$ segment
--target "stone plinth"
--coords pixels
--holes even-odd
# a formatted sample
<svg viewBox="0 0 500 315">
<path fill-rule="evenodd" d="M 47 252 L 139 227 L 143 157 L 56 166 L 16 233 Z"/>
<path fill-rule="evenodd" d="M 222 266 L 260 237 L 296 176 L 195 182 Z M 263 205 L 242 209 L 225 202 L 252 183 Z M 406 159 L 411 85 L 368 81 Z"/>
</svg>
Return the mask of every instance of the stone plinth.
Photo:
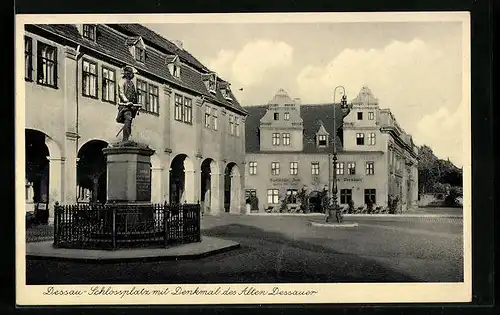
<svg viewBox="0 0 500 315">
<path fill-rule="evenodd" d="M 145 145 L 131 142 L 116 144 L 104 149 L 103 152 L 107 159 L 107 203 L 149 203 L 151 200 L 151 157 L 155 152 Z"/>
</svg>

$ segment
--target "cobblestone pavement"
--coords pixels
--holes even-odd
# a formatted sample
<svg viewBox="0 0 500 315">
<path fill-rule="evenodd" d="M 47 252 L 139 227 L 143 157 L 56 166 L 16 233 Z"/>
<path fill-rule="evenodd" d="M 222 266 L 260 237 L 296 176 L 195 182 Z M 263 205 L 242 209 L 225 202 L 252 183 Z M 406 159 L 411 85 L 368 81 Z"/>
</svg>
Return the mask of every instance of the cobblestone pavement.
<svg viewBox="0 0 500 315">
<path fill-rule="evenodd" d="M 176 261 L 106 264 L 100 264 L 33 260 L 27 260 L 27 283 L 32 284 L 67 283 L 204 283 L 336 282 L 446 282 L 463 281 L 463 259 L 462 224 L 458 221 L 432 221 L 416 220 L 384 221 L 373 218 L 364 219 L 354 218 L 345 220 L 359 222 L 357 228 L 339 229 L 311 226 L 309 217 L 271 217 L 232 215 L 224 214 L 218 217 L 204 216 L 202 220 L 202 234 L 235 241 L 241 243 L 241 249 L 193 261 Z"/>
</svg>

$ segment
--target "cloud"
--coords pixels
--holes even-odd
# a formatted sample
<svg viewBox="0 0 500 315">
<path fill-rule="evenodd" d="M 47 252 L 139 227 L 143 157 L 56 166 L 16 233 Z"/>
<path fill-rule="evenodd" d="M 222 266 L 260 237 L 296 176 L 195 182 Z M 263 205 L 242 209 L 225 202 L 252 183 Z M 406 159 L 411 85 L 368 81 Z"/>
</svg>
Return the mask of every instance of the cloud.
<svg viewBox="0 0 500 315">
<path fill-rule="evenodd" d="M 457 111 L 451 112 L 445 108 L 441 108 L 431 114 L 425 115 L 420 120 L 417 125 L 417 132 L 420 143 L 430 144 L 436 156 L 443 158 L 448 158 L 457 166 L 463 166 L 463 151 L 464 147 L 463 138 L 463 131 L 464 119 L 466 115 L 463 104 L 457 108 Z"/>
<path fill-rule="evenodd" d="M 456 66 L 457 55 L 447 54 L 417 38 L 408 42 L 393 41 L 382 49 L 345 49 L 323 65 L 307 65 L 301 69 L 297 77 L 298 92 L 303 102 L 319 103 L 332 101 L 334 86 L 344 85 L 349 99 L 355 98 L 363 85 L 367 85 L 379 100 L 381 108 L 390 108 L 403 128 L 412 135 L 417 143 L 430 145 L 442 157 L 449 156 L 447 143 L 455 143 L 463 137 L 459 129 L 460 125 L 455 120 L 463 119 L 462 112 L 457 110 L 461 101 L 461 68 Z M 422 126 L 429 126 L 431 120 L 446 131 L 442 133 L 431 132 Z"/>
<path fill-rule="evenodd" d="M 292 64 L 293 54 L 293 48 L 286 43 L 277 41 L 263 40 L 255 40 L 244 45 L 239 51 L 229 50 L 220 50 L 214 58 L 210 58 L 205 62 L 209 68 L 215 71 L 234 86 L 247 88 L 261 83 L 265 80 L 266 74 L 273 70 L 286 67 Z"/>
</svg>

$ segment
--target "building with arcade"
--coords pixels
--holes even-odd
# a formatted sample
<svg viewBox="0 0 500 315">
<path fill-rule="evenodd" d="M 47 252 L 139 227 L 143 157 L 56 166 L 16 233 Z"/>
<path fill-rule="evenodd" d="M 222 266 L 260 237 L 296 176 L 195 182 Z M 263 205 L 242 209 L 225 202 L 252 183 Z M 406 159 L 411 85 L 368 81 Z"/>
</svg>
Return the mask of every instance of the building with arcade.
<svg viewBox="0 0 500 315">
<path fill-rule="evenodd" d="M 157 203 L 164 202 L 201 203 L 205 212 L 212 213 L 223 211 L 239 213 L 244 210 L 244 187 L 245 121 L 247 114 L 232 94 L 230 84 L 202 64 L 184 48 L 180 41 L 169 41 L 146 27 L 136 24 L 61 24 L 57 25 L 26 25 L 24 38 L 25 62 L 24 83 L 25 96 L 26 204 L 28 211 L 38 204 L 46 204 L 50 210 L 54 203 L 106 202 L 106 162 L 101 150 L 119 139 L 120 124 L 116 123 L 117 107 L 117 84 L 122 74 L 121 69 L 128 64 L 138 70 L 134 80 L 142 110 L 133 122 L 132 139 L 148 144 L 155 152 L 151 160 L 151 201 Z"/>
</svg>

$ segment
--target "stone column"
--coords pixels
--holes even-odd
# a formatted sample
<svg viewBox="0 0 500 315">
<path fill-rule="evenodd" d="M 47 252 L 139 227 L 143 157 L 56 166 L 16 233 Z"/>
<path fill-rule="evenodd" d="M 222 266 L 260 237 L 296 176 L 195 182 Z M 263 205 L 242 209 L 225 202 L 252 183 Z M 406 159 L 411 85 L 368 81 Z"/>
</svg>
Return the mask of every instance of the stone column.
<svg viewBox="0 0 500 315">
<path fill-rule="evenodd" d="M 182 202 L 186 201 L 188 203 L 195 203 L 197 202 L 196 198 L 197 194 L 196 175 L 197 172 L 194 170 L 185 170 L 184 192 Z"/>
<path fill-rule="evenodd" d="M 62 177 L 63 171 L 64 158 L 59 157 L 53 158 L 49 157 L 49 193 L 48 191 L 49 198 L 48 202 L 49 212 L 49 223 L 53 222 L 54 215 L 53 208 L 56 201 L 62 200 Z"/>
<path fill-rule="evenodd" d="M 151 202 L 154 203 L 162 203 L 166 200 L 164 199 L 163 198 L 162 179 L 162 175 L 164 168 L 162 167 L 152 167 L 151 172 L 151 185 L 152 189 L 151 194 Z"/>
<path fill-rule="evenodd" d="M 172 150 L 168 148 L 164 150 L 163 161 L 164 168 L 161 176 L 162 186 L 162 196 L 163 198 L 162 202 L 170 202 L 170 174 L 171 154 Z"/>
<path fill-rule="evenodd" d="M 210 194 L 211 202 L 210 214 L 212 215 L 216 215 L 220 214 L 221 210 L 223 207 L 223 198 L 221 201 L 221 174 L 219 173 L 211 173 L 211 175 L 210 179 L 211 183 L 210 188 L 211 192 Z"/>
<path fill-rule="evenodd" d="M 163 135 L 163 148 L 165 151 L 170 151 L 171 154 L 171 132 L 170 132 L 172 117 L 171 113 L 172 101 L 172 90 L 170 86 L 164 84 L 163 89 L 165 99 L 164 104 L 164 108 L 162 112 L 164 121 L 163 126 L 164 130 Z M 170 167 L 170 164 L 164 164 L 167 169 Z"/>
<path fill-rule="evenodd" d="M 203 161 L 203 156 L 200 154 L 196 154 L 196 161 L 194 162 L 195 172 L 195 198 L 195 202 L 201 201 L 202 200 L 201 191 L 201 165 Z"/>
<path fill-rule="evenodd" d="M 65 145 L 65 156 L 66 158 L 64 162 L 64 199 L 60 200 L 64 203 L 76 203 L 77 199 L 77 141 L 79 137 L 76 133 L 66 132 Z"/>
</svg>

